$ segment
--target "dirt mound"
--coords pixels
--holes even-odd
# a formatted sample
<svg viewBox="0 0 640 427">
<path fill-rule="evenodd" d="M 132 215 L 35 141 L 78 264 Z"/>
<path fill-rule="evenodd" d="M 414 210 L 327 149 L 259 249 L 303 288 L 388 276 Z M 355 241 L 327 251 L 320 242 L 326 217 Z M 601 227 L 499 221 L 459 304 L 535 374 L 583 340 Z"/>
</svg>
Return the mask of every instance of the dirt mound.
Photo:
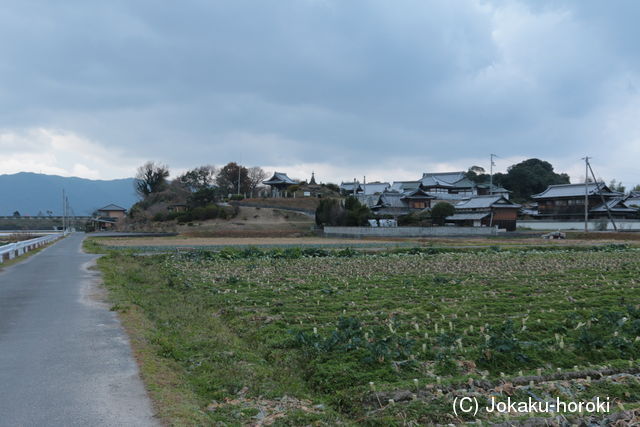
<svg viewBox="0 0 640 427">
<path fill-rule="evenodd" d="M 308 215 L 301 213 L 276 209 L 243 206 L 235 218 L 228 220 L 217 219 L 213 220 L 194 222 L 185 225 L 179 226 L 177 231 L 185 235 L 201 237 L 274 237 L 297 236 L 309 233 L 314 225 L 314 219 Z"/>
<path fill-rule="evenodd" d="M 296 209 L 302 209 L 311 211 L 315 211 L 319 204 L 321 199 L 310 197 L 306 197 L 302 198 L 253 198 L 235 202 L 239 206 L 247 205 L 250 206 L 260 206 L 274 208 L 278 207 Z"/>
</svg>

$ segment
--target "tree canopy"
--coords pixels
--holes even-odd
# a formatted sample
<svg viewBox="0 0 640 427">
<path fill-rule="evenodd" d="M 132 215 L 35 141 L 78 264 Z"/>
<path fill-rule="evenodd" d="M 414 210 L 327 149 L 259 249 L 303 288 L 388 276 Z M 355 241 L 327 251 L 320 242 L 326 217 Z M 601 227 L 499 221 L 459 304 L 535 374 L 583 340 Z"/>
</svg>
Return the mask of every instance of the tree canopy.
<svg viewBox="0 0 640 427">
<path fill-rule="evenodd" d="M 216 171 L 215 167 L 209 165 L 205 165 L 190 170 L 179 176 L 177 180 L 192 192 L 196 192 L 208 188 L 213 184 Z"/>
<path fill-rule="evenodd" d="M 228 194 L 247 193 L 251 191 L 251 182 L 249 178 L 248 169 L 234 162 L 230 162 L 221 169 L 220 170 L 216 178 L 216 183 L 222 194 Z M 238 182 L 240 179 L 240 187 L 238 190 Z"/>
<path fill-rule="evenodd" d="M 515 200 L 522 201 L 528 199 L 534 194 L 544 191 L 549 185 L 570 183 L 569 176 L 565 173 L 558 174 L 554 172 L 553 166 L 548 162 L 536 158 L 532 158 L 511 166 L 507 169 L 507 173 L 501 176 L 496 180 L 494 174 L 494 182 L 498 181 L 498 184 L 513 192 L 511 197 Z"/>
<path fill-rule="evenodd" d="M 431 216 L 433 223 L 439 225 L 443 225 L 446 217 L 453 215 L 455 213 L 455 209 L 453 205 L 449 203 L 445 202 L 440 202 L 431 208 Z"/>
<path fill-rule="evenodd" d="M 335 226 L 363 226 L 367 224 L 367 220 L 371 217 L 371 213 L 368 207 L 362 204 L 354 197 L 347 197 L 344 201 L 344 206 L 339 199 L 329 198 L 322 199 L 316 211 L 316 224 L 322 226 L 326 225 Z"/>
</svg>

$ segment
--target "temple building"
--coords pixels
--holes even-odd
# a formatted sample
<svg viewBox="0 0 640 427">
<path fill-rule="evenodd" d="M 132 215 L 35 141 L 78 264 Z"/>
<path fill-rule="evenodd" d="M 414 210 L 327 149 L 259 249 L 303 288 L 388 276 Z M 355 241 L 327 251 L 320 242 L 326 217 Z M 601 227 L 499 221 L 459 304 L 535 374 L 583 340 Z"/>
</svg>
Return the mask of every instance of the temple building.
<svg viewBox="0 0 640 427">
<path fill-rule="evenodd" d="M 263 181 L 262 183 L 271 187 L 271 193 L 272 197 L 279 197 L 284 194 L 289 186 L 299 184 L 297 181 L 295 181 L 288 177 L 286 173 L 275 172 L 273 176 L 268 180 Z"/>
</svg>

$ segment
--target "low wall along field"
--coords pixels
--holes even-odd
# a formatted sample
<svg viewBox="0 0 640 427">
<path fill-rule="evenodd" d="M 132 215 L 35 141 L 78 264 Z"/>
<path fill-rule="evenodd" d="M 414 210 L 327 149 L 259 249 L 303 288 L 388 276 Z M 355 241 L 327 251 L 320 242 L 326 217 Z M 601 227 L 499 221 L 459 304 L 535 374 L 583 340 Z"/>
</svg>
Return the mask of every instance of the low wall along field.
<svg viewBox="0 0 640 427">
<path fill-rule="evenodd" d="M 486 236 L 497 235 L 497 229 L 493 227 L 394 227 L 342 227 L 324 226 L 324 236 L 336 236 L 345 237 L 349 236 L 358 237 L 435 237 L 458 236 Z"/>
<path fill-rule="evenodd" d="M 99 260 L 114 307 L 121 315 L 143 364 L 142 371 L 153 398 L 162 400 L 169 388 L 173 399 L 158 406 L 162 420 L 170 424 L 212 424 L 246 425 L 276 421 L 283 425 L 410 425 L 455 424 L 466 421 L 502 422 L 506 419 L 488 413 L 454 415 L 451 404 L 461 393 L 473 395 L 487 406 L 492 395 L 502 402 L 509 397 L 588 401 L 597 397 L 615 400 L 614 412 L 640 404 L 640 314 L 639 249 L 621 245 L 593 247 L 500 250 L 496 247 L 479 250 L 407 248 L 368 254 L 351 249 L 296 248 L 264 250 L 253 248 L 146 256 L 114 251 Z M 167 382 L 158 367 L 170 370 L 172 382 Z M 580 424 L 583 415 L 572 417 L 570 423 Z M 611 425 L 603 414 L 598 425 Z"/>
</svg>

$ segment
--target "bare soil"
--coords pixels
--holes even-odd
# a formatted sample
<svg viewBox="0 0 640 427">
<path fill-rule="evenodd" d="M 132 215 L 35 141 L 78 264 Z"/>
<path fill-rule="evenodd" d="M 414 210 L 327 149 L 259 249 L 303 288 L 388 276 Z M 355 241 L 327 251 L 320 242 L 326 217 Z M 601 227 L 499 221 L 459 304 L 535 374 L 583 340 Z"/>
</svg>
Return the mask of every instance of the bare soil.
<svg viewBox="0 0 640 427">
<path fill-rule="evenodd" d="M 193 223 L 177 226 L 175 231 L 187 236 L 196 237 L 292 237 L 304 235 L 310 233 L 314 223 L 314 219 L 307 215 L 295 212 L 268 208 L 240 207 L 238 215 L 230 220 L 218 219 L 203 221 L 194 221 Z"/>
<path fill-rule="evenodd" d="M 286 208 L 292 208 L 314 210 L 318 207 L 321 199 L 310 197 L 304 197 L 302 198 L 270 198 L 266 199 L 260 198 L 252 198 L 236 202 L 237 205 L 241 206 L 248 203 L 253 204 L 262 204 L 266 206 L 274 206 Z"/>
</svg>

